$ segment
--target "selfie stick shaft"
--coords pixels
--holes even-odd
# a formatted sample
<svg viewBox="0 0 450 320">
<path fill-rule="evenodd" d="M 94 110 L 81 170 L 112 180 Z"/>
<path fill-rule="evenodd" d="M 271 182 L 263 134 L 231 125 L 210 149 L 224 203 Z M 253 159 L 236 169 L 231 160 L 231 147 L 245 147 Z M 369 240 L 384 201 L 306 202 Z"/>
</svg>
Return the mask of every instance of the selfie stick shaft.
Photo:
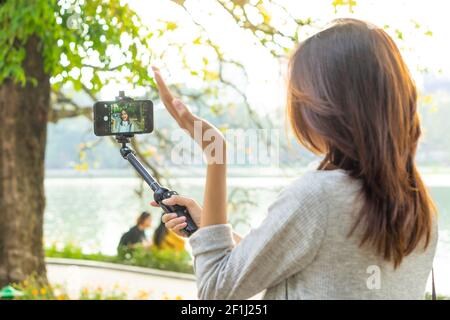
<svg viewBox="0 0 450 320">
<path fill-rule="evenodd" d="M 137 158 L 130 148 L 126 146 L 121 148 L 121 153 L 123 158 L 129 161 L 129 162 L 144 180 L 150 187 L 154 192 L 155 192 L 161 188 L 159 184 L 142 164 Z"/>
<path fill-rule="evenodd" d="M 169 198 L 173 195 L 178 195 L 177 191 L 170 190 L 161 186 L 148 171 L 137 158 L 134 153 L 126 144 L 127 143 L 122 142 L 122 147 L 120 151 L 123 158 L 129 161 L 129 162 L 154 192 L 154 200 L 158 203 L 165 213 L 176 213 L 178 217 L 184 216 L 186 218 L 186 222 L 187 226 L 182 230 L 188 237 L 195 232 L 198 228 L 191 216 L 189 212 L 185 206 L 175 205 L 167 205 L 162 202 L 165 199 Z"/>
</svg>

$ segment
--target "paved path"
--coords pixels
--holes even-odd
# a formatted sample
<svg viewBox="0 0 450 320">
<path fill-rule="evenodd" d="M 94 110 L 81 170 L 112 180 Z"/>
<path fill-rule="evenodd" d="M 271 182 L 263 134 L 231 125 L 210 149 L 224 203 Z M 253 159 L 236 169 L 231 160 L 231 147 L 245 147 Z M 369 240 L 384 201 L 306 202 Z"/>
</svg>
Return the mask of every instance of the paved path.
<svg viewBox="0 0 450 320">
<path fill-rule="evenodd" d="M 163 299 L 165 298 L 174 299 L 178 297 L 185 299 L 196 299 L 196 285 L 194 276 L 192 275 L 157 270 L 153 269 L 90 261 L 52 258 L 47 258 L 47 272 L 50 283 L 63 285 L 67 290 L 70 297 L 76 299 L 83 288 L 87 288 L 93 290 L 99 287 L 105 292 L 115 290 L 119 292 L 126 292 L 129 299 Z"/>
</svg>

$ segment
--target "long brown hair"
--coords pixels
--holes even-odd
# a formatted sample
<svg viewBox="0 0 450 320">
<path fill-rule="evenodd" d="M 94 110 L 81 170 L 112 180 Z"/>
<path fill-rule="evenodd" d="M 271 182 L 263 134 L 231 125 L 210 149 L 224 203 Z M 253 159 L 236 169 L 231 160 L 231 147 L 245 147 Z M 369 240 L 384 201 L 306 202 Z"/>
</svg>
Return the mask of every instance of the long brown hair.
<svg viewBox="0 0 450 320">
<path fill-rule="evenodd" d="M 435 209 L 415 165 L 415 153 L 421 132 L 417 107 L 416 87 L 396 45 L 385 31 L 365 22 L 353 19 L 339 19 L 333 25 L 301 43 L 290 60 L 287 111 L 294 133 L 299 141 L 312 152 L 326 155 L 318 169 L 323 170 L 338 168 L 345 170 L 353 177 L 362 180 L 364 203 L 349 236 L 353 234 L 357 226 L 362 228 L 361 245 L 369 244 L 386 260 L 393 262 L 396 268 L 404 257 L 413 251 L 424 236 L 426 249 L 428 245 L 432 227 L 432 217 Z"/>
</svg>

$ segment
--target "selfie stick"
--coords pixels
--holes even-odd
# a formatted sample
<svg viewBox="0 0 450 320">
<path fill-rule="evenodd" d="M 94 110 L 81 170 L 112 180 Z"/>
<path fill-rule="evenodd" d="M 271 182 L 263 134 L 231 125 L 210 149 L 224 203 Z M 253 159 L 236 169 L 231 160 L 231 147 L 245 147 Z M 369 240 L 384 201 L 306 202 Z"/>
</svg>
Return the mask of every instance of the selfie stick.
<svg viewBox="0 0 450 320">
<path fill-rule="evenodd" d="M 154 200 L 158 203 L 165 213 L 176 213 L 178 217 L 185 216 L 187 225 L 182 231 L 188 236 L 194 233 L 198 228 L 185 206 L 176 205 L 170 206 L 162 203 L 163 200 L 169 198 L 173 195 L 177 195 L 177 192 L 161 186 L 144 166 L 137 158 L 133 150 L 127 146 L 134 134 L 121 134 L 116 136 L 116 141 L 122 144 L 120 151 L 122 157 L 128 161 L 150 187 L 154 193 Z M 120 91 L 119 96 L 115 98 L 118 101 L 132 101 L 132 99 L 124 95 L 124 91 Z"/>
</svg>

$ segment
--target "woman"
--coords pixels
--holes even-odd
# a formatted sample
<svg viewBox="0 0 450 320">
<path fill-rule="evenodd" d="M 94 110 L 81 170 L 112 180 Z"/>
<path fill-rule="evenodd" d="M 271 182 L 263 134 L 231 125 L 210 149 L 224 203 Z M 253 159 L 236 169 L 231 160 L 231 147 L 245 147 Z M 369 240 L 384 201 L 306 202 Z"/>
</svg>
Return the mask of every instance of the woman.
<svg viewBox="0 0 450 320">
<path fill-rule="evenodd" d="M 343 19 L 300 44 L 290 60 L 287 107 L 288 118 L 300 143 L 323 158 L 317 170 L 306 173 L 285 189 L 270 207 L 265 221 L 240 241 L 227 223 L 226 202 L 226 165 L 215 162 L 207 155 L 208 164 L 203 208 L 190 199 L 177 196 L 167 199 L 165 203 L 186 205 L 201 228 L 190 238 L 198 283 L 199 297 L 203 299 L 245 299 L 266 289 L 265 299 L 422 299 L 434 256 L 437 242 L 437 224 L 434 207 L 415 165 L 415 155 L 420 133 L 416 87 L 394 41 L 382 30 L 359 20 Z M 195 116 L 179 101 L 172 98 L 159 72 L 156 68 L 155 75 L 163 102 L 182 128 L 194 136 L 193 123 L 199 120 L 204 129 L 215 130 L 211 125 Z M 186 223 L 174 214 L 166 214 L 162 217 L 167 227 L 180 234 Z M 205 153 L 210 148 L 209 143 L 223 143 L 223 139 L 217 130 L 214 141 L 199 141 Z"/>
<path fill-rule="evenodd" d="M 141 245 L 145 247 L 149 247 L 151 245 L 151 241 L 147 240 L 147 238 L 144 231 L 151 227 L 152 223 L 150 213 L 144 211 L 141 213 L 136 222 L 136 225 L 130 228 L 127 232 L 123 234 L 119 242 L 118 248 L 119 252 L 122 247 L 132 248 L 137 246 L 135 245 Z"/>
<path fill-rule="evenodd" d="M 175 251 L 185 251 L 185 241 L 171 230 L 168 230 L 162 221 L 156 229 L 153 236 L 153 244 L 159 249 L 163 250 L 167 249 Z"/>
<path fill-rule="evenodd" d="M 120 133 L 125 133 L 134 132 L 138 131 L 138 128 L 137 128 L 135 123 L 129 119 L 129 117 L 128 112 L 124 109 L 122 110 L 121 111 L 120 116 L 121 120 L 116 122 L 116 127 L 115 132 Z"/>
</svg>

